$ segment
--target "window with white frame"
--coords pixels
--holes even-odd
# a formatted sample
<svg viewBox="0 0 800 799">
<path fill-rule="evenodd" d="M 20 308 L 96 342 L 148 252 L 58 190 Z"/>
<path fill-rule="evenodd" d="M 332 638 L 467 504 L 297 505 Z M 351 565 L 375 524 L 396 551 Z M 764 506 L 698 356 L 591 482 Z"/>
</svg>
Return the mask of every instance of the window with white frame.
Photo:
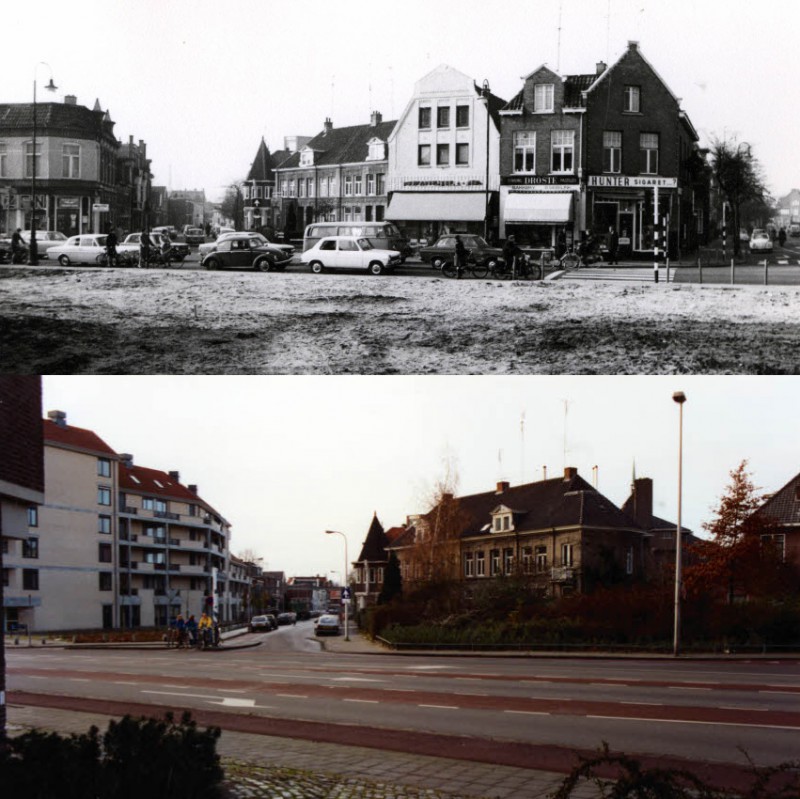
<svg viewBox="0 0 800 799">
<path fill-rule="evenodd" d="M 358 196 L 362 195 L 362 184 L 363 180 L 362 175 L 354 175 L 354 183 L 353 187 L 354 195 Z"/>
<path fill-rule="evenodd" d="M 368 196 L 375 196 L 375 175 L 372 173 L 368 173 L 366 177 L 366 192 Z"/>
<path fill-rule="evenodd" d="M 437 109 L 437 128 L 450 128 L 450 106 L 439 106 Z"/>
<path fill-rule="evenodd" d="M 613 173 L 617 174 L 621 172 L 622 138 L 622 133 L 619 131 L 604 131 L 603 136 L 603 171 L 607 173 Z"/>
<path fill-rule="evenodd" d="M 305 197 L 305 180 L 302 178 L 298 178 L 298 197 L 302 198 Z"/>
<path fill-rule="evenodd" d="M 321 197 L 328 197 L 328 184 L 327 179 L 323 177 L 320 181 L 319 193 Z"/>
<path fill-rule="evenodd" d="M 640 133 L 641 174 L 658 174 L 659 166 L 659 135 L 654 133 Z"/>
<path fill-rule="evenodd" d="M 289 179 L 289 197 L 297 197 L 296 190 L 296 179 Z"/>
<path fill-rule="evenodd" d="M 469 143 L 456 143 L 456 160 L 455 162 L 457 166 L 469 166 Z"/>
<path fill-rule="evenodd" d="M 312 149 L 308 148 L 301 151 L 300 156 L 299 165 L 303 167 L 312 166 L 314 162 L 314 153 Z"/>
<path fill-rule="evenodd" d="M 421 106 L 419 109 L 418 124 L 419 129 L 430 129 L 431 125 L 431 108 L 428 106 Z"/>
<path fill-rule="evenodd" d="M 344 179 L 344 196 L 352 196 L 353 192 L 352 176 L 346 175 Z"/>
<path fill-rule="evenodd" d="M 554 84 L 536 84 L 534 88 L 534 112 L 540 113 L 551 112 L 554 110 Z"/>
<path fill-rule="evenodd" d="M 623 110 L 627 113 L 640 113 L 641 103 L 641 91 L 639 86 L 627 85 L 624 89 L 624 103 Z"/>
<path fill-rule="evenodd" d="M 281 181 L 281 193 L 284 197 L 288 196 L 288 179 L 285 179 Z"/>
<path fill-rule="evenodd" d="M 376 195 L 381 195 L 385 194 L 385 173 L 376 173 Z"/>
<path fill-rule="evenodd" d="M 368 154 L 367 159 L 368 161 L 383 160 L 386 156 L 386 142 L 376 138 L 368 141 Z"/>
<path fill-rule="evenodd" d="M 505 548 L 503 552 L 503 570 L 506 575 L 512 574 L 514 566 L 514 554 L 512 548 Z"/>
<path fill-rule="evenodd" d="M 474 556 L 472 552 L 466 552 L 464 559 L 464 577 L 474 577 Z"/>
<path fill-rule="evenodd" d="M 551 134 L 551 171 L 557 173 L 571 173 L 573 169 L 574 145 L 574 131 L 570 130 L 553 130 Z"/>
<path fill-rule="evenodd" d="M 8 169 L 7 162 L 7 146 L 5 142 L 0 142 L 0 178 L 8 177 L 7 170 Z"/>
<path fill-rule="evenodd" d="M 531 574 L 533 569 L 533 548 L 529 546 L 524 546 L 522 552 L 522 568 L 524 574 Z"/>
<path fill-rule="evenodd" d="M 65 143 L 62 147 L 62 176 L 65 178 L 80 178 L 80 146 L 77 144 Z"/>
<path fill-rule="evenodd" d="M 785 559 L 785 534 L 779 534 L 765 534 L 761 535 L 761 540 L 762 548 L 775 553 L 778 558 L 783 562 Z"/>
<path fill-rule="evenodd" d="M 490 576 L 497 576 L 500 572 L 500 549 L 494 549 L 490 551 Z"/>
<path fill-rule="evenodd" d="M 514 172 L 521 173 L 534 173 L 536 169 L 536 131 L 514 131 L 513 136 L 514 162 Z"/>
<path fill-rule="evenodd" d="M 485 558 L 484 551 L 478 551 L 476 554 L 476 576 L 481 577 L 486 576 L 485 565 Z"/>
<path fill-rule="evenodd" d="M 561 565 L 569 567 L 573 565 L 573 544 L 569 543 L 562 543 L 561 546 Z"/>
<path fill-rule="evenodd" d="M 25 143 L 25 177 L 30 178 L 33 174 L 33 161 L 34 157 L 33 146 L 33 142 Z M 41 177 L 41 144 L 37 142 L 35 155 L 36 163 L 36 175 Z"/>
<path fill-rule="evenodd" d="M 447 166 L 450 162 L 450 144 L 437 144 L 437 166 Z"/>
<path fill-rule="evenodd" d="M 465 128 L 469 127 L 470 121 L 470 109 L 468 105 L 456 105 L 456 128 Z"/>
<path fill-rule="evenodd" d="M 548 559 L 546 546 L 540 545 L 535 547 L 535 554 L 536 572 L 540 574 L 546 572 L 548 568 Z"/>
<path fill-rule="evenodd" d="M 314 179 L 310 177 L 306 179 L 306 196 L 312 198 L 315 194 Z"/>
<path fill-rule="evenodd" d="M 418 147 L 418 166 L 431 166 L 431 144 L 420 144 Z"/>
</svg>

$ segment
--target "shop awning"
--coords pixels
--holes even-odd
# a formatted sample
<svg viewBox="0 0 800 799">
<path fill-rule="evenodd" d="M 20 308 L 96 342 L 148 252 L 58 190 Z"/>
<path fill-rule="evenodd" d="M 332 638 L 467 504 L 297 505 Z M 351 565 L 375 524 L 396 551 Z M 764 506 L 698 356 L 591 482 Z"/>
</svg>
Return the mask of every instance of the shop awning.
<svg viewBox="0 0 800 799">
<path fill-rule="evenodd" d="M 486 197 L 485 193 L 467 192 L 417 192 L 399 193 L 395 192 L 392 197 L 385 214 L 386 219 L 392 221 L 484 221 Z"/>
<path fill-rule="evenodd" d="M 504 218 L 506 223 L 535 223 L 553 224 L 568 223 L 572 217 L 572 193 L 512 193 L 507 195 L 504 208 Z"/>
</svg>

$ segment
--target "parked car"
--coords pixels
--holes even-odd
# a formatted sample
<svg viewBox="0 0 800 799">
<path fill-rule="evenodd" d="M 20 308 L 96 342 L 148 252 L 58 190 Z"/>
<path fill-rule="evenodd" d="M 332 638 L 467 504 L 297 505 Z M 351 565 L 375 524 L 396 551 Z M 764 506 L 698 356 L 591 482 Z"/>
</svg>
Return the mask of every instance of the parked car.
<svg viewBox="0 0 800 799">
<path fill-rule="evenodd" d="M 748 243 L 750 240 L 750 235 L 746 228 L 741 228 L 739 234 L 739 238 L 741 242 Z"/>
<path fill-rule="evenodd" d="M 401 263 L 400 251 L 374 248 L 366 238 L 355 236 L 333 236 L 323 238 L 301 255 L 301 261 L 309 266 L 312 272 L 320 274 L 327 269 L 366 269 L 372 274 L 378 275 L 390 270 Z"/>
<path fill-rule="evenodd" d="M 253 238 L 259 238 L 264 244 L 268 244 L 281 250 L 290 256 L 294 254 L 295 250 L 294 246 L 269 241 L 263 234 L 255 232 L 246 233 L 231 231 L 220 234 L 214 242 L 201 243 L 198 249 L 201 257 L 201 259 L 210 253 L 215 251 L 219 243 L 222 241 L 241 236 Z"/>
<path fill-rule="evenodd" d="M 249 625 L 249 632 L 257 632 L 261 631 L 264 632 L 271 631 L 273 628 L 267 615 L 256 615 L 251 618 Z"/>
<path fill-rule="evenodd" d="M 84 234 L 70 237 L 64 242 L 48 249 L 48 259 L 57 261 L 63 266 L 74 264 L 96 264 L 99 256 L 105 253 L 107 235 L 103 234 Z"/>
<path fill-rule="evenodd" d="M 292 257 L 281 249 L 265 242 L 264 237 L 259 234 L 239 234 L 220 242 L 215 250 L 203 258 L 201 263 L 206 269 L 215 270 L 226 268 L 251 268 L 256 271 L 284 271 Z"/>
<path fill-rule="evenodd" d="M 341 631 L 340 621 L 338 616 L 332 615 L 323 615 L 316 621 L 315 628 L 315 635 L 319 636 L 327 634 L 330 635 L 339 635 Z"/>
<path fill-rule="evenodd" d="M 430 264 L 439 270 L 445 261 L 453 262 L 455 255 L 455 234 L 447 234 L 439 237 L 432 245 L 419 248 L 418 254 L 422 261 Z M 498 260 L 502 257 L 502 249 L 490 246 L 481 236 L 473 234 L 458 234 L 467 250 L 470 250 L 470 258 L 479 264 L 491 267 L 496 265 Z"/>
<path fill-rule="evenodd" d="M 800 237 L 800 224 L 796 224 L 792 223 L 794 224 L 790 224 L 788 233 L 790 237 Z"/>
<path fill-rule="evenodd" d="M 752 234 L 749 243 L 750 250 L 752 251 L 773 252 L 773 242 L 766 230 L 760 229 L 755 229 Z"/>
<path fill-rule="evenodd" d="M 396 250 L 400 253 L 402 262 L 413 252 L 409 241 L 393 222 L 341 222 L 318 222 L 307 225 L 304 232 L 303 251 L 308 250 L 322 238 L 336 236 L 357 236 L 367 238 L 374 248 L 388 250 Z"/>
<path fill-rule="evenodd" d="M 0 240 L 0 264 L 10 261 L 12 248 L 11 245 L 11 241 L 10 237 L 2 237 Z"/>
<path fill-rule="evenodd" d="M 37 230 L 36 233 L 37 249 L 39 257 L 49 259 L 48 253 L 50 249 L 58 245 L 66 242 L 68 237 L 63 233 L 59 231 Z M 31 230 L 21 231 L 21 236 L 24 243 L 29 249 L 31 238 Z"/>
<path fill-rule="evenodd" d="M 151 232 L 169 236 L 169 238 L 173 241 L 177 239 L 177 230 L 172 226 L 158 226 L 153 228 L 152 228 Z"/>
<path fill-rule="evenodd" d="M 185 241 L 187 245 L 198 245 L 205 242 L 205 234 L 202 228 L 188 228 L 184 235 Z"/>
<path fill-rule="evenodd" d="M 292 625 L 296 624 L 296 620 L 297 618 L 295 612 L 286 612 L 278 614 L 277 619 L 278 626 Z"/>
<path fill-rule="evenodd" d="M 139 251 L 141 244 L 141 232 L 128 234 L 122 243 L 118 244 L 117 249 L 117 253 Z M 185 243 L 172 241 L 170 237 L 170 260 L 181 262 L 190 254 L 189 246 Z M 149 235 L 154 247 L 161 250 L 163 240 L 161 234 L 151 230 Z"/>
</svg>

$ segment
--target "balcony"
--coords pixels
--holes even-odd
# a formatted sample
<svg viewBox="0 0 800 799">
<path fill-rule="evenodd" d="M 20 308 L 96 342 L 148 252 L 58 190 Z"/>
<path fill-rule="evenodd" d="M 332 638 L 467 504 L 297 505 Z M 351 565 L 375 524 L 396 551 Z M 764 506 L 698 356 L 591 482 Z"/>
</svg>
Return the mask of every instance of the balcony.
<svg viewBox="0 0 800 799">
<path fill-rule="evenodd" d="M 178 521 L 180 520 L 180 514 L 164 511 L 154 511 L 153 516 L 156 518 L 160 518 Z"/>
<path fill-rule="evenodd" d="M 137 515 L 138 512 L 138 508 L 131 506 L 123 506 L 121 509 L 121 513 L 126 514 L 133 515 Z"/>
<path fill-rule="evenodd" d="M 576 570 L 570 566 L 561 566 L 551 568 L 551 581 L 556 582 L 574 582 Z"/>
<path fill-rule="evenodd" d="M 181 541 L 180 539 L 171 538 L 169 539 L 168 539 L 170 547 L 171 546 L 176 547 L 181 546 Z"/>
<path fill-rule="evenodd" d="M 125 541 L 134 541 L 132 542 L 138 541 L 138 534 L 132 534 L 125 532 L 120 532 L 120 540 Z"/>
</svg>

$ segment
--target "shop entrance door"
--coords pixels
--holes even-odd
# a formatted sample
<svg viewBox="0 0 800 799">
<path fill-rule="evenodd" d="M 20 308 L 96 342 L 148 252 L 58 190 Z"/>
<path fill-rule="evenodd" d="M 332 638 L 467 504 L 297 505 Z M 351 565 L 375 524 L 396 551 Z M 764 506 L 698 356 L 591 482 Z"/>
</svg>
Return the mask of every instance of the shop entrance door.
<svg viewBox="0 0 800 799">
<path fill-rule="evenodd" d="M 619 217 L 619 256 L 624 258 L 630 257 L 633 249 L 634 235 L 634 214 L 629 212 L 620 212 Z"/>
</svg>

